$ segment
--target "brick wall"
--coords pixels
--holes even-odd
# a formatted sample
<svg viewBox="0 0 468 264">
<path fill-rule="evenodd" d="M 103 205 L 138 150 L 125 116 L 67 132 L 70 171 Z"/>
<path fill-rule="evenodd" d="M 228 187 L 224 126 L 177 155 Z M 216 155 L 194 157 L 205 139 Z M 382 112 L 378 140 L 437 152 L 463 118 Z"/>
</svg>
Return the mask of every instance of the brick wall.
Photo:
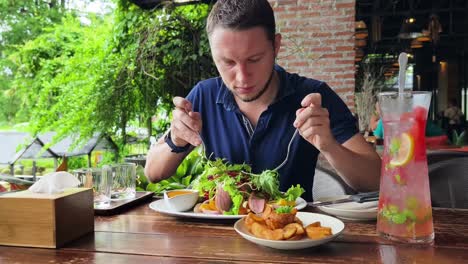
<svg viewBox="0 0 468 264">
<path fill-rule="evenodd" d="M 355 0 L 269 0 L 275 11 L 277 28 L 283 37 L 278 63 L 290 71 L 309 77 L 327 82 L 332 89 L 346 102 L 350 109 L 354 110 L 354 95 L 355 79 L 354 56 Z"/>
</svg>

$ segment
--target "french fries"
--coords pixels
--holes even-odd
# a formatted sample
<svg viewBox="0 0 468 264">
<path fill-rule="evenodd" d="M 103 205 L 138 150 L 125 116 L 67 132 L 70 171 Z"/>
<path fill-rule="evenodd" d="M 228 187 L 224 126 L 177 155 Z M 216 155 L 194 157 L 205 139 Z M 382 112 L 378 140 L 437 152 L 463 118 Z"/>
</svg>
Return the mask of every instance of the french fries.
<svg viewBox="0 0 468 264">
<path fill-rule="evenodd" d="M 299 218 L 295 217 L 296 211 L 291 214 L 293 215 L 285 214 L 282 217 L 281 214 L 276 214 L 270 206 L 267 207 L 261 217 L 253 213 L 249 213 L 243 220 L 248 230 L 256 237 L 271 240 L 298 240 L 302 239 L 306 236 L 311 239 L 320 239 L 332 235 L 331 228 L 321 226 L 320 222 L 315 222 L 304 227 L 302 222 Z"/>
<path fill-rule="evenodd" d="M 319 239 L 332 235 L 331 228 L 329 227 L 322 227 L 320 224 L 320 222 L 315 222 L 315 223 L 308 225 L 305 229 L 308 237 L 312 239 Z"/>
</svg>

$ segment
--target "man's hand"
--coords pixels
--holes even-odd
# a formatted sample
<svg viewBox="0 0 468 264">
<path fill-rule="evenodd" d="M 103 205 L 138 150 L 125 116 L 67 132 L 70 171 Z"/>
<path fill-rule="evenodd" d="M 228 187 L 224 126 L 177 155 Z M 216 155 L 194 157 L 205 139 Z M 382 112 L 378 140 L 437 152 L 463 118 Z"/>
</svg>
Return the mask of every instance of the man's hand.
<svg viewBox="0 0 468 264">
<path fill-rule="evenodd" d="M 202 127 L 202 122 L 200 113 L 192 111 L 192 106 L 191 102 L 181 97 L 174 97 L 173 101 L 175 108 L 172 113 L 173 115 L 173 119 L 171 123 L 171 138 L 174 144 L 181 147 L 189 143 L 194 146 L 198 146 L 202 143 L 199 133 Z"/>
<path fill-rule="evenodd" d="M 331 132 L 330 126 L 329 111 L 321 106 L 321 95 L 318 93 L 310 93 L 301 102 L 302 107 L 296 111 L 296 119 L 293 126 L 298 129 L 301 136 L 316 147 L 320 151 L 325 151 L 332 145 L 337 143 Z"/>
</svg>

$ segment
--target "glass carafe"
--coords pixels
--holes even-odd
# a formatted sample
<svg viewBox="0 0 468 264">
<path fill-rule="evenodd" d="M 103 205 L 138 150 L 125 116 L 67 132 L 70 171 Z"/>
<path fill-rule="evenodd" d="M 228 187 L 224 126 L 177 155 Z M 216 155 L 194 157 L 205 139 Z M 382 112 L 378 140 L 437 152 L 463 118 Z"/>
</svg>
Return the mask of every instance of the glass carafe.
<svg viewBox="0 0 468 264">
<path fill-rule="evenodd" d="M 431 200 L 425 141 L 425 129 L 431 97 L 431 92 L 407 92 L 401 93 L 393 92 L 379 93 L 379 102 L 384 128 L 384 148 L 381 172 L 380 193 L 377 223 L 377 232 L 382 236 L 391 240 L 410 243 L 429 243 L 433 241 L 434 235 Z"/>
</svg>

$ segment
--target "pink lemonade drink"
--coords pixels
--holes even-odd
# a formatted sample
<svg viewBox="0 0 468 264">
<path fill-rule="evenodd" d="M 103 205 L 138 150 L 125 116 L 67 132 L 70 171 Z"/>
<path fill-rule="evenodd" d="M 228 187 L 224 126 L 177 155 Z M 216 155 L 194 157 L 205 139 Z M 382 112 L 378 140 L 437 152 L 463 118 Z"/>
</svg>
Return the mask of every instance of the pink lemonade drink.
<svg viewBox="0 0 468 264">
<path fill-rule="evenodd" d="M 379 99 L 384 127 L 384 149 L 381 172 L 380 193 L 377 223 L 377 232 L 382 236 L 388 239 L 402 242 L 415 243 L 432 243 L 434 235 L 431 200 L 425 142 L 425 130 L 428 111 L 431 96 L 430 92 L 406 92 L 401 94 L 395 93 L 379 93 Z"/>
</svg>

